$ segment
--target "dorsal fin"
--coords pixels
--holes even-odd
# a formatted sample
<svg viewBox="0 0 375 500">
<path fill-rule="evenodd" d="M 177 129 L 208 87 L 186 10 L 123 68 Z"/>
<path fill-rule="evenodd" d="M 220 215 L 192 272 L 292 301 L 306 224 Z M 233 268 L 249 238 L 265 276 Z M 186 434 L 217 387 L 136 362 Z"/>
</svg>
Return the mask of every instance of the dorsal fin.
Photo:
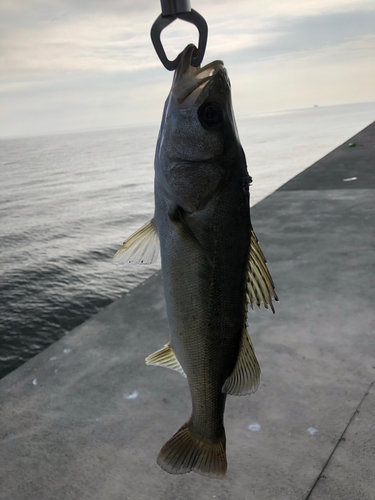
<svg viewBox="0 0 375 500">
<path fill-rule="evenodd" d="M 182 374 L 186 379 L 186 375 L 177 358 L 169 342 L 163 348 L 148 356 L 145 360 L 147 365 L 157 365 L 172 369 Z"/>
<path fill-rule="evenodd" d="M 153 219 L 143 226 L 136 232 L 131 235 L 123 244 L 120 250 L 118 250 L 113 259 L 114 264 L 119 265 L 135 266 L 138 265 L 151 264 L 157 261 L 159 255 L 160 245 L 159 240 L 154 223 Z"/>
<path fill-rule="evenodd" d="M 251 238 L 247 272 L 247 302 L 252 309 L 254 301 L 259 308 L 262 301 L 266 309 L 270 306 L 274 314 L 275 312 L 272 300 L 278 301 L 278 298 L 274 288 L 274 283 L 266 264 L 266 260 L 260 248 L 255 234 L 253 230 L 251 230 Z"/>
<path fill-rule="evenodd" d="M 225 382 L 222 389 L 223 393 L 240 396 L 255 393 L 259 385 L 260 373 L 260 368 L 249 336 L 247 330 L 247 324 L 245 323 L 242 334 L 239 352 L 237 359 L 236 364 L 232 373 Z"/>
</svg>

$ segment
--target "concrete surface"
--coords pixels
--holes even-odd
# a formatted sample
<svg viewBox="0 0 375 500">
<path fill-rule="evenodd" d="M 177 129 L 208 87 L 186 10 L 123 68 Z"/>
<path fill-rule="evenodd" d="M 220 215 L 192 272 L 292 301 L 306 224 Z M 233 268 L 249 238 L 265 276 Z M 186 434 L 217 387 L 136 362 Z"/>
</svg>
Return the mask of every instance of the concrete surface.
<svg viewBox="0 0 375 500">
<path fill-rule="evenodd" d="M 254 396 L 228 398 L 226 417 L 228 472 L 224 480 L 213 480 L 194 474 L 171 476 L 159 469 L 155 461 L 161 447 L 190 415 L 190 402 L 186 379 L 164 368 L 144 366 L 144 358 L 168 342 L 168 332 L 160 272 L 15 371 L 0 381 L 0 500 L 7 500 L 127 500 L 198 500 L 215 498 L 219 500 L 375 500 L 375 434 L 374 429 L 375 389 L 374 295 L 375 157 L 375 127 L 374 123 L 251 209 L 253 225 L 269 264 L 280 300 L 274 315 L 265 310 L 249 312 L 249 329 L 262 370 L 261 386 Z M 357 142 L 357 147 L 349 148 L 348 142 Z M 342 181 L 357 176 L 357 181 Z"/>
</svg>

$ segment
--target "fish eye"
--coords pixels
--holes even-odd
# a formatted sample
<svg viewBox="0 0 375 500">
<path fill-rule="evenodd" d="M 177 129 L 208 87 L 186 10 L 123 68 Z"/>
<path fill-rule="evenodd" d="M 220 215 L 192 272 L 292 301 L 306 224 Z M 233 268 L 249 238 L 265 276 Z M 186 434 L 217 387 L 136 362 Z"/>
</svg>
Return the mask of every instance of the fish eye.
<svg viewBox="0 0 375 500">
<path fill-rule="evenodd" d="M 198 117 L 200 122 L 204 128 L 208 129 L 212 129 L 218 127 L 222 123 L 224 115 L 223 111 L 221 107 L 218 103 L 214 102 L 209 102 L 201 105 L 198 111 Z"/>
</svg>

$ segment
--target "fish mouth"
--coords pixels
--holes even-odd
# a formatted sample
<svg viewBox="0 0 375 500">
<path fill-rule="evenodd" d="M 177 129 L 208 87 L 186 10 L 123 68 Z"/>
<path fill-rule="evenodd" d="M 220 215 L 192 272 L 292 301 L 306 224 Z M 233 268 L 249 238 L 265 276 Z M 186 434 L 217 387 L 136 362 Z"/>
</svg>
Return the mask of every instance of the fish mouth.
<svg viewBox="0 0 375 500">
<path fill-rule="evenodd" d="M 195 67 L 190 64 L 195 51 L 197 50 L 194 44 L 189 44 L 184 50 L 181 55 L 181 59 L 175 72 L 172 87 L 172 95 L 181 107 L 188 108 L 194 104 L 203 89 L 220 71 L 225 70 L 224 64 L 221 60 L 217 60 L 210 63 L 201 68 L 200 66 Z"/>
</svg>

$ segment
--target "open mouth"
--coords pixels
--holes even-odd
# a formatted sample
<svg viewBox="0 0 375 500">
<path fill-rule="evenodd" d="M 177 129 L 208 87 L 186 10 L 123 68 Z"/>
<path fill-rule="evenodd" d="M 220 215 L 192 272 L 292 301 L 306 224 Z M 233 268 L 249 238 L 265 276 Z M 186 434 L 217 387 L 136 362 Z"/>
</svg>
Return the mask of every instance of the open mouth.
<svg viewBox="0 0 375 500">
<path fill-rule="evenodd" d="M 192 66 L 191 61 L 195 47 L 194 45 L 188 45 L 182 54 L 181 60 L 175 72 L 172 88 L 173 95 L 179 105 L 184 104 L 184 107 L 189 107 L 193 105 L 203 89 L 207 84 L 220 70 L 224 68 L 224 63 L 219 60 L 214 61 L 201 68 Z"/>
</svg>

